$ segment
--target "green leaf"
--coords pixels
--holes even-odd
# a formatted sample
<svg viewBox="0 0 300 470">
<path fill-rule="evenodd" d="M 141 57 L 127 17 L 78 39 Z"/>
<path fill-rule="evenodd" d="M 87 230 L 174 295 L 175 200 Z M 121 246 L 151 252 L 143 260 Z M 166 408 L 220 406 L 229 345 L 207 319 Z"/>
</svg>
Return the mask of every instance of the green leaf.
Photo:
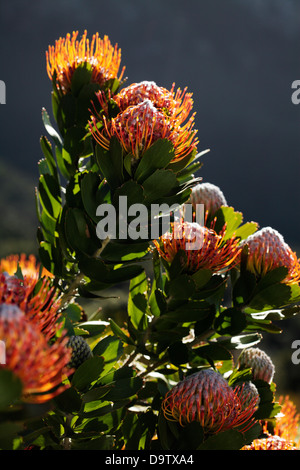
<svg viewBox="0 0 300 470">
<path fill-rule="evenodd" d="M 233 359 L 231 354 L 222 344 L 214 343 L 210 342 L 210 343 L 193 349 L 193 352 L 198 355 L 198 356 L 203 358 L 208 359 L 211 361 L 221 361 Z"/>
<path fill-rule="evenodd" d="M 122 355 L 124 351 L 123 345 L 121 340 L 114 336 L 109 335 L 97 343 L 93 350 L 93 354 L 100 356 L 104 359 L 104 366 L 102 376 L 106 374 L 114 367 L 116 363 Z"/>
<path fill-rule="evenodd" d="M 98 240 L 91 236 L 93 228 L 91 225 L 84 212 L 77 208 L 67 208 L 65 215 L 64 226 L 64 230 L 68 244 L 74 250 L 85 253 L 88 255 L 94 254 L 99 247 Z"/>
<path fill-rule="evenodd" d="M 55 177 L 58 182 L 58 176 L 57 172 L 56 163 L 52 150 L 52 147 L 48 139 L 44 136 L 42 136 L 40 140 L 40 144 L 44 155 L 48 165 L 49 170 L 53 177 Z"/>
<path fill-rule="evenodd" d="M 107 261 L 111 261 L 116 263 L 120 263 L 128 261 L 133 261 L 144 257 L 148 254 L 149 242 L 147 241 L 136 242 L 120 241 L 111 240 L 109 244 L 106 246 L 101 255 L 103 259 Z"/>
<path fill-rule="evenodd" d="M 233 299 L 235 306 L 243 305 L 250 301 L 251 297 L 253 294 L 256 287 L 256 278 L 254 274 L 248 271 L 242 270 L 240 276 L 235 283 L 233 287 Z"/>
<path fill-rule="evenodd" d="M 62 141 L 60 136 L 57 131 L 53 128 L 52 124 L 51 124 L 49 116 L 45 108 L 43 108 L 42 111 L 42 118 L 45 128 L 49 134 L 53 139 L 57 147 L 61 149 L 62 147 Z"/>
<path fill-rule="evenodd" d="M 1 389 L 0 398 L 0 409 L 3 409 L 9 406 L 14 404 L 21 396 L 23 387 L 21 380 L 11 371 L 7 369 L 2 369 L 0 372 L 0 391 Z"/>
<path fill-rule="evenodd" d="M 112 138 L 111 141 L 109 150 L 106 150 L 101 146 L 98 143 L 95 148 L 95 157 L 99 168 L 102 175 L 107 181 L 111 189 L 115 189 L 120 186 L 123 182 L 123 159 L 122 150 L 120 145 L 116 138 Z"/>
<path fill-rule="evenodd" d="M 68 128 L 65 134 L 64 139 L 64 148 L 68 153 L 71 157 L 72 164 L 76 167 L 78 162 L 79 158 L 83 152 L 84 148 L 84 137 L 86 136 L 86 132 L 85 128 L 75 125 L 69 128 Z"/>
<path fill-rule="evenodd" d="M 104 366 L 104 358 L 102 357 L 95 356 L 89 359 L 88 359 L 78 367 L 74 374 L 72 378 L 72 384 L 77 390 L 82 391 L 88 388 L 92 383 L 98 379 L 103 370 Z"/>
<path fill-rule="evenodd" d="M 131 377 L 129 378 L 119 379 L 114 382 L 105 397 L 106 400 L 115 402 L 119 400 L 123 400 L 123 399 L 132 397 L 137 394 L 140 389 L 142 388 L 143 384 L 143 379 L 139 377 Z"/>
<path fill-rule="evenodd" d="M 170 358 L 171 363 L 177 366 L 188 363 L 189 359 L 189 350 L 187 346 L 180 341 L 176 341 L 176 342 L 170 345 L 168 349 L 168 353 Z"/>
<path fill-rule="evenodd" d="M 158 169 L 164 169 L 170 162 L 174 157 L 174 148 L 172 144 L 169 140 L 165 139 L 159 139 L 152 144 L 144 153 L 139 163 L 134 176 L 134 179 L 140 183 L 142 183 L 151 175 Z"/>
<path fill-rule="evenodd" d="M 139 330 L 144 330 L 147 326 L 148 323 L 146 314 L 147 308 L 147 301 L 148 283 L 146 274 L 144 270 L 139 276 L 138 276 L 131 280 L 129 289 L 128 304 L 128 314 L 134 327 Z"/>
<path fill-rule="evenodd" d="M 147 203 L 152 203 L 155 201 L 160 201 L 161 198 L 168 195 L 176 190 L 179 186 L 179 184 L 174 173 L 170 170 L 160 169 L 162 170 L 157 170 L 151 175 L 143 182 L 144 193 Z"/>
<path fill-rule="evenodd" d="M 222 339 L 218 339 L 218 342 L 224 346 L 226 348 L 230 350 L 235 349 L 243 349 L 247 347 L 252 347 L 259 343 L 260 342 L 262 338 L 260 334 L 258 333 L 249 333 L 251 334 L 246 334 L 234 336 L 228 338 Z"/>
<path fill-rule="evenodd" d="M 77 324 L 79 328 L 84 330 L 88 332 L 90 336 L 94 336 L 102 334 L 108 326 L 108 322 L 103 321 L 99 320 L 94 320 L 96 321 L 88 321 Z"/>
<path fill-rule="evenodd" d="M 77 66 L 72 76 L 71 85 L 71 90 L 74 95 L 77 96 L 83 87 L 85 85 L 90 83 L 91 82 L 92 72 L 92 67 L 90 63 L 86 62 L 82 62 L 81 64 Z"/>
<path fill-rule="evenodd" d="M 49 217 L 53 218 L 55 220 L 57 219 L 61 211 L 61 203 L 62 201 L 61 196 L 61 192 L 60 187 L 55 177 L 49 174 L 42 174 L 39 179 L 39 187 L 38 185 L 39 198 L 42 206 L 47 213 Z"/>
<path fill-rule="evenodd" d="M 214 325 L 217 332 L 222 335 L 228 334 L 234 336 L 243 331 L 247 324 L 246 320 L 245 315 L 242 311 L 233 307 L 234 308 L 229 308 L 224 310 L 216 317 Z"/>
<path fill-rule="evenodd" d="M 190 301 L 181 305 L 177 308 L 173 310 L 168 310 L 161 318 L 162 321 L 166 320 L 172 320 L 172 322 L 183 323 L 196 321 L 197 322 L 205 319 L 211 316 L 211 313 L 214 312 L 214 306 L 202 301 Z M 158 328 L 161 322 L 157 321 L 157 326 Z"/>
<path fill-rule="evenodd" d="M 245 443 L 243 436 L 243 434 L 235 430 L 229 430 L 227 431 L 221 432 L 210 437 L 199 446 L 197 450 L 238 450 L 242 448 Z"/>
<path fill-rule="evenodd" d="M 101 181 L 99 175 L 93 172 L 89 172 L 83 174 L 80 180 L 80 189 L 81 189 L 80 193 L 83 205 L 85 210 L 91 219 L 96 223 L 100 219 L 96 215 L 97 208 L 98 206 L 98 202 L 96 197 L 97 191 Z"/>
<path fill-rule="evenodd" d="M 117 324 L 113 319 L 109 319 L 110 323 L 111 329 L 115 335 L 121 339 L 125 344 L 129 344 L 134 345 L 134 343 L 132 339 L 124 333 L 124 332 Z"/>
</svg>

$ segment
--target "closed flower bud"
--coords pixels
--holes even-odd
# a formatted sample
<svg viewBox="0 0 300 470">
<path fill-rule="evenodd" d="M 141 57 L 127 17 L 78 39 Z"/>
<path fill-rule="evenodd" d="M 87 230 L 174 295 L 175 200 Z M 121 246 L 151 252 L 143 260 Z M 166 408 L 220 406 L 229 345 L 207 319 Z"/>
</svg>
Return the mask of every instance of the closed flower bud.
<svg viewBox="0 0 300 470">
<path fill-rule="evenodd" d="M 272 270 L 281 267 L 285 267 L 288 269 L 288 273 L 284 281 L 286 283 L 296 283 L 300 281 L 300 263 L 296 255 L 285 241 L 282 235 L 277 231 L 270 227 L 266 227 L 249 236 L 245 241 L 241 242 L 241 246 L 247 245 L 248 249 L 247 262 L 247 269 L 253 272 L 256 276 L 261 277 Z"/>
<path fill-rule="evenodd" d="M 93 356 L 93 354 L 90 348 L 90 347 L 84 338 L 80 336 L 73 335 L 72 337 L 71 335 L 68 341 L 67 346 L 72 349 L 72 353 L 71 358 L 69 365 L 72 368 L 77 368 L 84 362 L 88 359 Z"/>
<path fill-rule="evenodd" d="M 250 368 L 252 371 L 252 375 L 254 380 L 263 380 L 268 383 L 272 382 L 275 371 L 275 367 L 270 357 L 263 351 L 258 348 L 249 348 L 244 350 L 243 350 L 241 354 L 238 359 L 238 363 L 239 369 L 243 369 Z"/>
<path fill-rule="evenodd" d="M 190 197 L 191 203 L 195 209 L 197 204 L 204 204 L 204 210 L 210 215 L 214 215 L 219 208 L 223 206 L 227 206 L 227 202 L 223 193 L 219 187 L 213 184 L 206 182 L 208 183 L 201 183 L 192 188 L 192 192 Z"/>
</svg>

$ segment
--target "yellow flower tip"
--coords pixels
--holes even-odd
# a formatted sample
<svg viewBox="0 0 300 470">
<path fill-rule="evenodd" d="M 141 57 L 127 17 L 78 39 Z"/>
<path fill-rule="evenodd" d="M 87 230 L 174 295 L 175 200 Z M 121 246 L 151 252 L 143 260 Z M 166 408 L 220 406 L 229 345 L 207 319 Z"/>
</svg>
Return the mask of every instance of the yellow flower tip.
<svg viewBox="0 0 300 470">
<path fill-rule="evenodd" d="M 285 241 L 282 235 L 274 229 L 270 227 L 265 227 L 248 237 L 241 245 L 244 246 L 246 245 L 248 249 L 247 262 L 247 268 L 255 274 L 256 276 L 261 277 L 273 269 L 280 267 L 286 267 L 288 270 L 288 275 L 282 282 L 289 284 L 294 283 L 298 283 L 300 280 L 300 262 L 296 255 Z"/>
<path fill-rule="evenodd" d="M 3 369 L 11 370 L 21 381 L 23 386 L 22 395 L 22 400 L 34 403 L 41 403 L 49 400 L 65 390 L 69 385 L 62 382 L 74 371 L 68 367 L 71 355 L 69 348 L 67 348 L 67 338 L 62 336 L 56 340 L 53 344 L 49 345 L 45 337 L 36 324 L 29 322 L 26 315 L 17 305 L 0 304 L 0 339 L 5 342 L 5 363 L 0 366 Z"/>
<path fill-rule="evenodd" d="M 87 37 L 87 31 L 85 30 L 80 40 L 78 38 L 78 31 L 73 31 L 72 36 L 69 32 L 64 39 L 61 37 L 55 41 L 55 45 L 49 46 L 46 52 L 46 65 L 48 77 L 52 80 L 55 74 L 58 85 L 65 94 L 70 90 L 72 77 L 74 72 L 79 65 L 85 63 L 90 65 L 92 72 L 91 81 L 97 83 L 101 86 L 108 80 L 112 78 L 117 78 L 121 81 L 125 68 L 124 66 L 118 78 L 121 61 L 121 50 L 118 46 L 118 44 L 112 45 L 107 34 L 101 39 L 98 33 L 93 35 L 91 41 Z"/>
<path fill-rule="evenodd" d="M 185 272 L 191 275 L 201 269 L 208 269 L 215 273 L 226 269 L 230 269 L 235 266 L 238 261 L 241 249 L 239 245 L 239 241 L 236 237 L 225 239 L 225 230 L 219 235 L 213 230 L 195 223 L 183 222 L 172 224 L 172 232 L 164 234 L 159 240 L 155 240 L 154 243 L 161 257 L 169 263 L 173 261 L 177 253 L 182 250 L 186 256 L 183 267 Z"/>
<path fill-rule="evenodd" d="M 4 272 L 12 276 L 16 273 L 19 267 L 24 278 L 31 278 L 36 280 L 40 277 L 46 276 L 50 278 L 54 277 L 46 268 L 42 267 L 40 263 L 37 262 L 36 258 L 33 254 L 27 255 L 23 253 L 19 255 L 17 254 L 12 254 L 0 260 L 0 272 L 4 273 Z"/>
<path fill-rule="evenodd" d="M 90 129 L 96 141 L 104 148 L 108 150 L 110 141 L 113 136 L 117 137 L 126 153 L 132 153 L 135 159 L 139 159 L 146 150 L 156 141 L 164 138 L 170 140 L 174 147 L 175 155 L 174 160 L 180 160 L 190 153 L 193 149 L 197 147 L 198 141 L 196 137 L 197 131 L 193 129 L 194 125 L 194 113 L 187 119 L 193 104 L 190 94 L 176 93 L 157 86 L 154 82 L 143 82 L 128 86 L 112 97 L 120 111 L 115 118 L 107 117 L 107 101 L 101 92 L 97 94 L 99 102 L 104 111 L 103 117 L 96 113 L 92 113 L 90 124 Z"/>
</svg>

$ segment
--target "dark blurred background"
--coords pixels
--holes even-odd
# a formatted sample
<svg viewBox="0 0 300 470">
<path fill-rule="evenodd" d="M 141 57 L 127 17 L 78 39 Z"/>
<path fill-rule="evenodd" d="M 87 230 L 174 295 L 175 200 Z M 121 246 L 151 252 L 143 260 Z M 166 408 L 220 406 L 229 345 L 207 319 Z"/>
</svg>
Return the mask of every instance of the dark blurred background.
<svg viewBox="0 0 300 470">
<path fill-rule="evenodd" d="M 45 133 L 41 119 L 41 107 L 45 107 L 51 112 L 51 84 L 45 69 L 45 50 L 59 38 L 74 30 L 79 30 L 80 36 L 86 28 L 89 36 L 98 31 L 102 38 L 106 33 L 113 44 L 118 43 L 122 50 L 122 65 L 126 65 L 127 84 L 144 80 L 151 80 L 169 89 L 174 81 L 177 87 L 188 87 L 194 98 L 200 150 L 210 148 L 211 152 L 203 157 L 204 166 L 200 171 L 203 179 L 221 187 L 229 204 L 243 212 L 245 221 L 254 220 L 261 226 L 270 225 L 284 235 L 286 241 L 298 252 L 300 247 L 299 187 L 300 167 L 300 105 L 294 105 L 291 100 L 293 80 L 300 80 L 300 4 L 299 0 L 94 0 L 1 0 L 0 7 L 0 78 L 6 85 L 6 105 L 0 105 L 0 256 L 22 251 L 35 253 L 37 248 L 35 240 L 36 226 L 34 191 L 38 176 L 36 163 L 42 157 L 38 139 Z M 290 360 L 292 340 L 300 336 L 299 322 L 292 334 L 272 343 L 274 354 L 280 359 L 284 350 L 296 381 L 298 387 L 300 366 L 293 366 Z M 283 371 L 282 382 L 289 381 Z"/>
</svg>

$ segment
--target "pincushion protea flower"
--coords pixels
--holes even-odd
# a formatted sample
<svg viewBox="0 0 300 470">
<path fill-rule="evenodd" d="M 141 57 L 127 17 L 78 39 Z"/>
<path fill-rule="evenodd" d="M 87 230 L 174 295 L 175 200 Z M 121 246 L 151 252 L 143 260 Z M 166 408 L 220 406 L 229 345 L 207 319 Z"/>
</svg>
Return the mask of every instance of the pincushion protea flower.
<svg viewBox="0 0 300 470">
<path fill-rule="evenodd" d="M 107 150 L 112 137 L 116 135 L 126 154 L 131 153 L 134 159 L 139 159 L 146 150 L 158 139 L 167 139 L 171 141 L 174 147 L 175 155 L 174 160 L 180 160 L 190 153 L 197 145 L 196 132 L 193 128 L 194 124 L 194 114 L 184 123 L 187 118 L 193 103 L 190 95 L 180 91 L 174 94 L 174 89 L 170 92 L 152 82 L 141 82 L 141 84 L 135 84 L 123 90 L 112 98 L 121 110 L 115 117 L 109 118 L 106 114 L 100 115 L 96 113 L 91 116 L 90 127 L 91 132 L 97 142 Z M 106 108 L 103 95 L 100 91 L 97 95 L 104 112 Z"/>
<path fill-rule="evenodd" d="M 185 251 L 186 261 L 183 260 L 185 272 L 192 274 L 196 272 L 200 269 L 208 269 L 214 272 L 218 272 L 224 269 L 232 268 L 237 262 L 240 253 L 239 240 L 235 237 L 224 240 L 225 230 L 218 234 L 213 230 L 195 223 L 183 222 L 172 224 L 172 233 L 167 233 L 158 240 L 154 240 L 155 245 L 162 258 L 171 263 L 176 255 L 181 250 Z M 198 248 L 194 249 L 190 249 L 193 245 Z"/>
<path fill-rule="evenodd" d="M 190 198 L 191 203 L 195 209 L 197 204 L 203 204 L 207 215 L 214 215 L 219 208 L 223 206 L 227 206 L 227 202 L 225 197 L 223 193 L 219 187 L 213 184 L 208 182 L 204 183 L 200 183 L 193 187 Z"/>
<path fill-rule="evenodd" d="M 281 406 L 281 412 L 276 418 L 275 425 L 271 434 L 268 430 L 268 423 L 266 422 L 263 428 L 263 431 L 266 437 L 254 440 L 251 444 L 243 447 L 242 450 L 299 450 L 299 443 L 295 442 L 298 432 L 299 420 L 300 416 L 297 412 L 296 407 L 289 397 L 290 396 L 280 396 L 278 401 Z"/>
<path fill-rule="evenodd" d="M 153 81 L 143 81 L 139 83 L 134 83 L 127 87 L 122 89 L 119 93 L 114 96 L 113 99 L 119 107 L 121 112 L 125 111 L 128 107 L 137 105 L 146 100 L 150 100 L 155 107 L 157 109 L 161 111 L 171 120 L 176 120 L 177 125 L 181 125 L 188 117 L 193 107 L 192 93 L 187 93 L 187 87 L 183 91 L 179 88 L 175 93 L 175 84 L 173 83 L 171 90 L 167 90 L 166 88 L 159 86 Z"/>
<path fill-rule="evenodd" d="M 74 72 L 79 65 L 84 64 L 88 64 L 91 68 L 91 82 L 98 83 L 101 87 L 108 79 L 115 78 L 121 79 L 124 72 L 124 67 L 119 77 L 118 76 L 121 60 L 121 51 L 116 43 L 114 47 L 106 34 L 102 40 L 98 33 L 94 34 L 90 43 L 86 29 L 80 40 L 77 39 L 78 35 L 78 31 L 73 31 L 72 36 L 69 32 L 65 38 L 60 37 L 55 43 L 55 46 L 49 46 L 46 56 L 47 72 L 51 81 L 55 74 L 57 83 L 65 94 L 70 90 L 72 77 Z"/>
<path fill-rule="evenodd" d="M 68 387 L 67 383 L 63 384 L 63 381 L 73 372 L 68 366 L 71 356 L 70 350 L 66 347 L 67 339 L 62 336 L 56 340 L 53 344 L 49 345 L 45 337 L 36 324 L 30 322 L 18 306 L 6 304 L 0 304 L 0 338 L 5 344 L 5 352 L 6 358 L 5 363 L 0 366 L 2 368 L 11 370 L 21 381 L 23 386 L 22 399 L 31 403 L 40 403 L 48 401 L 63 391 Z"/>
<path fill-rule="evenodd" d="M 293 441 L 297 438 L 300 419 L 300 414 L 298 413 L 295 405 L 288 395 L 286 396 L 280 396 L 278 401 L 281 406 L 281 410 L 280 415 L 276 420 L 273 433 L 278 436 L 287 440 Z"/>
<path fill-rule="evenodd" d="M 257 398 L 252 399 L 249 403 L 247 407 L 243 406 L 244 398 L 240 393 L 240 389 L 233 390 L 228 384 L 221 374 L 211 369 L 203 369 L 187 377 L 170 390 L 166 395 L 162 403 L 162 410 L 166 419 L 179 422 L 182 427 L 193 421 L 198 421 L 206 433 L 217 433 L 225 430 L 244 425 L 248 428 L 254 423 L 253 415 L 257 408 Z"/>
<path fill-rule="evenodd" d="M 297 450 L 297 449 L 293 442 L 285 439 L 275 435 L 274 436 L 270 436 L 266 438 L 255 439 L 250 445 L 248 445 L 244 446 L 241 450 Z"/>
<path fill-rule="evenodd" d="M 59 317 L 60 299 L 60 293 L 58 289 L 52 285 L 52 276 L 47 270 L 43 269 L 37 264 L 34 255 L 27 258 L 24 256 L 12 256 L 5 258 L 0 261 L 0 303 L 13 304 L 19 306 L 26 316 L 31 322 L 36 323 L 47 339 L 53 337 L 60 326 L 58 322 Z M 12 275 L 16 272 L 18 265 L 22 272 L 22 278 Z"/>
<path fill-rule="evenodd" d="M 242 242 L 242 246 L 247 245 L 248 249 L 247 264 L 247 268 L 255 274 L 256 276 L 261 277 L 273 269 L 280 267 L 286 267 L 288 271 L 287 277 L 282 282 L 289 284 L 290 283 L 298 283 L 300 280 L 300 263 L 296 255 L 285 241 L 282 235 L 274 229 L 270 227 L 266 227 L 249 236 L 245 241 Z"/>
<path fill-rule="evenodd" d="M 275 367 L 270 357 L 263 351 L 258 348 L 251 347 L 243 350 L 238 359 L 238 365 L 239 369 L 244 369 L 251 368 L 252 372 L 253 379 L 256 380 L 257 379 L 266 381 L 268 383 L 272 382 L 275 371 Z"/>
</svg>

